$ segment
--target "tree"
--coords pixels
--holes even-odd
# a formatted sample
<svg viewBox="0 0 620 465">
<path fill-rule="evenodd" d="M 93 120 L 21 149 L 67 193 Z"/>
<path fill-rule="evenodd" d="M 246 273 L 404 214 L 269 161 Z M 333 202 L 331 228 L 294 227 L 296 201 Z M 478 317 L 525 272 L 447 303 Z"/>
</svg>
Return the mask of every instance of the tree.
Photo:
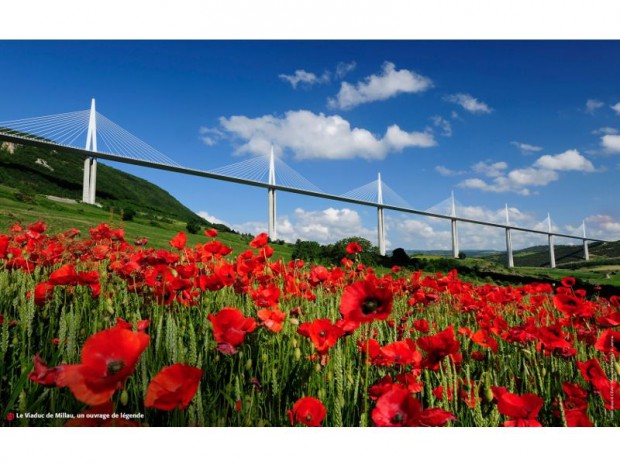
<svg viewBox="0 0 620 465">
<path fill-rule="evenodd" d="M 297 240 L 294 249 L 292 253 L 292 259 L 294 260 L 317 261 L 321 256 L 321 246 L 318 242 L 312 241 L 305 241 Z"/>
<path fill-rule="evenodd" d="M 128 207 L 122 210 L 122 220 L 125 221 L 132 221 L 135 216 L 137 213 L 132 207 Z"/>
<path fill-rule="evenodd" d="M 186 227 L 187 231 L 192 234 L 196 234 L 201 230 L 201 226 L 199 222 L 198 221 L 194 219 L 190 219 L 187 224 Z"/>
<path fill-rule="evenodd" d="M 411 259 L 408 255 L 403 248 L 396 248 L 392 253 L 391 262 L 392 266 L 396 265 L 397 266 L 406 266 L 411 263 Z"/>
</svg>

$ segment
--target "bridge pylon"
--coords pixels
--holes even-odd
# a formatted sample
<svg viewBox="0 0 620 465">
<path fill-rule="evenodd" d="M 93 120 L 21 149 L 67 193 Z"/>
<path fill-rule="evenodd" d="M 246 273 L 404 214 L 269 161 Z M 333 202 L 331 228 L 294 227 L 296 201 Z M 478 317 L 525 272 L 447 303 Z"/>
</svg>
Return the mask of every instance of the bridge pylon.
<svg viewBox="0 0 620 465">
<path fill-rule="evenodd" d="M 456 203 L 454 193 L 452 190 L 451 197 L 451 214 L 452 218 L 451 221 L 452 243 L 452 252 L 453 258 L 459 258 L 460 251 L 459 250 L 458 231 L 456 215 Z"/>
<path fill-rule="evenodd" d="M 514 262 L 512 245 L 511 230 L 509 220 L 509 213 L 508 206 L 507 203 L 505 207 L 506 225 L 506 230 L 505 228 L 506 236 L 506 241 L 507 261 L 507 265 L 510 269 L 514 267 Z"/>
<path fill-rule="evenodd" d="M 277 221 L 276 208 L 276 192 L 274 187 L 268 187 L 268 236 L 273 241 L 277 240 L 277 232 L 276 225 Z M 268 183 L 272 186 L 276 186 L 275 169 L 275 160 L 274 149 L 272 145 L 271 150 L 269 164 L 269 176 Z"/>
<path fill-rule="evenodd" d="M 554 247 L 554 237 L 552 233 L 552 225 L 550 215 L 548 212 L 547 223 L 548 221 L 548 239 L 550 259 L 550 268 L 555 268 L 556 266 Z"/>
<path fill-rule="evenodd" d="M 96 198 L 97 158 L 93 156 L 91 157 L 86 157 L 84 164 L 83 189 L 83 195 L 82 202 L 89 204 L 95 204 Z M 91 105 L 87 137 L 85 149 L 92 152 L 97 152 L 97 139 L 96 116 L 96 109 L 95 100 L 94 97 L 91 101 Z"/>
<path fill-rule="evenodd" d="M 384 224 L 384 210 L 382 206 L 377 206 L 377 222 L 378 244 L 379 251 L 382 256 L 386 255 L 385 229 Z M 381 174 L 378 173 L 377 201 L 379 205 L 383 205 L 383 192 L 382 187 Z"/>
<path fill-rule="evenodd" d="M 583 238 L 583 248 L 585 262 L 590 260 L 588 244 L 586 233 L 585 221 L 582 222 Z"/>
</svg>

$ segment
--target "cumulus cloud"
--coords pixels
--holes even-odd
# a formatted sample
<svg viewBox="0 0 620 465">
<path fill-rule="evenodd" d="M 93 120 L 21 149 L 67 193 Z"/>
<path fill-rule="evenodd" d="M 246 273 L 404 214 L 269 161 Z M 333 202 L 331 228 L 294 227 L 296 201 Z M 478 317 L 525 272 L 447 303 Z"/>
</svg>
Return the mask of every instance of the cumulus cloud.
<svg viewBox="0 0 620 465">
<path fill-rule="evenodd" d="M 604 106 L 603 102 L 596 99 L 589 99 L 586 101 L 585 108 L 585 112 L 589 114 L 594 114 L 596 110 Z"/>
<path fill-rule="evenodd" d="M 290 150 L 299 159 L 319 158 L 330 159 L 349 159 L 357 157 L 365 159 L 384 159 L 389 153 L 397 152 L 410 147 L 426 148 L 438 145 L 430 131 L 418 132 L 408 132 L 395 125 L 388 127 L 382 137 L 378 136 L 363 128 L 351 127 L 350 123 L 339 115 L 316 114 L 305 110 L 287 112 L 282 118 L 270 115 L 254 118 L 244 116 L 220 117 L 220 130 L 235 140 L 241 141 L 236 153 L 268 154 L 271 144 L 277 145 L 281 150 Z"/>
<path fill-rule="evenodd" d="M 280 74 L 279 78 L 290 83 L 295 90 L 299 84 L 301 84 L 309 87 L 316 84 L 326 83 L 330 81 L 330 75 L 328 72 L 324 72 L 321 76 L 318 76 L 312 72 L 308 72 L 302 69 L 300 69 L 295 71 L 293 75 Z"/>
<path fill-rule="evenodd" d="M 390 62 L 384 62 L 381 73 L 369 76 L 356 84 L 351 84 L 347 82 L 343 82 L 339 91 L 335 98 L 329 98 L 328 103 L 329 108 L 348 109 L 353 108 L 364 103 L 385 100 L 402 93 L 417 93 L 424 92 L 433 86 L 432 80 L 428 78 L 406 69 L 397 70 L 394 64 Z"/>
<path fill-rule="evenodd" d="M 212 215 L 211 215 L 206 211 L 201 211 L 197 212 L 198 217 L 199 216 L 213 224 L 222 224 L 230 227 L 229 223 Z"/>
<path fill-rule="evenodd" d="M 432 123 L 441 130 L 441 134 L 446 137 L 452 137 L 452 128 L 450 122 L 439 115 L 431 116 Z"/>
<path fill-rule="evenodd" d="M 439 165 L 435 167 L 435 171 L 437 171 L 440 175 L 445 176 L 456 176 L 461 175 L 466 173 L 466 171 L 454 170 L 452 170 L 444 166 L 440 165 Z"/>
<path fill-rule="evenodd" d="M 200 135 L 200 138 L 206 145 L 211 146 L 216 145 L 221 138 L 223 137 L 223 133 L 219 130 L 215 128 L 202 127 L 199 131 Z"/>
<path fill-rule="evenodd" d="M 598 214 L 587 217 L 585 220 L 587 231 L 587 236 L 599 239 L 616 240 L 620 239 L 620 221 L 609 215 L 603 214 Z"/>
<path fill-rule="evenodd" d="M 572 171 L 593 172 L 595 169 L 591 162 L 584 157 L 576 150 L 569 150 L 565 152 L 554 156 L 552 155 L 545 155 L 541 157 L 535 162 L 534 166 L 545 169 L 560 171 Z"/>
<path fill-rule="evenodd" d="M 468 112 L 473 113 L 490 113 L 494 110 L 487 105 L 487 104 L 468 94 L 464 93 L 458 93 L 456 94 L 448 95 L 443 98 L 447 101 L 459 105 Z"/>
<path fill-rule="evenodd" d="M 620 102 L 617 103 L 611 106 L 612 109 L 619 115 L 620 115 Z"/>
<path fill-rule="evenodd" d="M 533 152 L 537 152 L 543 150 L 543 148 L 541 147 L 525 143 L 514 141 L 511 142 L 511 144 L 518 148 L 521 152 L 525 154 L 529 154 Z"/>
<path fill-rule="evenodd" d="M 377 239 L 376 230 L 365 228 L 361 217 L 357 211 L 347 208 L 328 208 L 324 210 L 308 211 L 298 207 L 291 217 L 285 215 L 278 217 L 276 226 L 278 238 L 290 242 L 294 242 L 298 239 L 318 242 L 322 244 L 333 243 L 341 239 L 354 236 L 363 237 L 375 244 Z M 236 230 L 246 233 L 255 234 L 266 231 L 267 227 L 266 223 L 253 221 L 230 226 Z M 385 242 L 389 247 L 389 240 Z"/>
<path fill-rule="evenodd" d="M 530 190 L 530 186 L 545 186 L 561 178 L 558 172 L 567 171 L 593 172 L 597 171 L 593 164 L 576 150 L 568 150 L 560 154 L 540 156 L 530 167 L 514 169 L 506 172 L 508 165 L 504 162 L 491 163 L 480 162 L 471 167 L 474 171 L 491 179 L 487 181 L 479 178 L 473 178 L 467 179 L 460 183 L 460 187 L 476 189 L 488 192 L 513 192 L 525 196 L 534 193 Z"/>
<path fill-rule="evenodd" d="M 606 134 L 601 139 L 601 144 L 604 149 L 607 153 L 620 153 L 620 135 Z"/>
<path fill-rule="evenodd" d="M 508 163 L 501 161 L 502 162 L 489 163 L 481 161 L 473 165 L 472 168 L 474 172 L 482 174 L 489 177 L 497 177 L 502 175 L 504 171 L 508 168 Z"/>
</svg>

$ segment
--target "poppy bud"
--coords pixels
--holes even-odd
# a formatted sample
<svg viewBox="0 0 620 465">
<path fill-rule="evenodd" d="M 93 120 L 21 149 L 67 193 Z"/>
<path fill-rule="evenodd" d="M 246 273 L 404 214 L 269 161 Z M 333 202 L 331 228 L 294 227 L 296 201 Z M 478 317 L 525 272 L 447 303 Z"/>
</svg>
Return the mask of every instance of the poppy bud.
<svg viewBox="0 0 620 465">
<path fill-rule="evenodd" d="M 543 377 L 545 377 L 547 373 L 547 371 L 545 367 L 542 367 L 541 373 Z"/>
<path fill-rule="evenodd" d="M 531 356 L 531 352 L 528 349 L 522 348 L 521 351 L 526 354 L 526 355 Z"/>
<path fill-rule="evenodd" d="M 301 357 L 301 350 L 299 348 L 295 348 L 294 355 L 296 361 L 299 361 Z"/>
<path fill-rule="evenodd" d="M 291 344 L 293 348 L 296 348 L 298 344 L 298 343 L 297 339 L 292 339 Z"/>
<path fill-rule="evenodd" d="M 615 362 L 614 363 L 615 370 L 618 376 L 620 376 L 620 365 L 617 361 Z"/>
<path fill-rule="evenodd" d="M 295 318 L 290 318 L 289 321 L 290 324 L 297 326 L 299 325 L 299 320 Z"/>
<path fill-rule="evenodd" d="M 494 396 L 490 386 L 486 385 L 484 391 L 484 398 L 486 402 L 491 403 L 493 400 Z"/>
<path fill-rule="evenodd" d="M 245 368 L 248 372 L 249 371 L 252 369 L 252 360 L 250 359 L 248 359 L 245 364 Z"/>
<path fill-rule="evenodd" d="M 265 352 L 263 352 L 262 356 L 262 360 L 265 364 L 268 360 L 268 354 Z"/>
<path fill-rule="evenodd" d="M 120 397 L 120 403 L 124 406 L 126 406 L 128 403 L 129 398 L 128 393 L 126 390 L 123 390 Z"/>
<path fill-rule="evenodd" d="M 321 371 L 321 367 L 320 363 L 317 363 L 315 366 L 315 370 L 316 372 L 320 372 Z"/>
<path fill-rule="evenodd" d="M 19 341 L 16 335 L 12 340 L 12 344 L 15 346 L 18 345 Z"/>
</svg>

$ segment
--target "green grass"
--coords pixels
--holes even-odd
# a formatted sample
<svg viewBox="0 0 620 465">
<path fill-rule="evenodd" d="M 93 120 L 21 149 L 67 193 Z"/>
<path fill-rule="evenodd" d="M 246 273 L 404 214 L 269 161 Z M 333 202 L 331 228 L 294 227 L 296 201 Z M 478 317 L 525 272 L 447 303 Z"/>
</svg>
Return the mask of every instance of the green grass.
<svg viewBox="0 0 620 465">
<path fill-rule="evenodd" d="M 159 248 L 170 248 L 168 241 L 174 237 L 179 231 L 185 231 L 188 239 L 188 247 L 207 240 L 203 233 L 189 234 L 186 230 L 186 223 L 178 220 L 154 221 L 143 215 L 138 215 L 131 221 L 122 221 L 118 212 L 114 213 L 99 207 L 85 204 L 70 204 L 52 201 L 41 195 L 33 195 L 33 203 L 25 203 L 15 199 L 16 189 L 0 185 L 0 231 L 7 231 L 10 226 L 17 222 L 28 224 L 43 219 L 49 226 L 47 233 L 52 234 L 75 228 L 79 229 L 83 236 L 88 236 L 88 229 L 107 222 L 112 228 L 125 228 L 125 239 L 131 243 L 136 239 L 145 237 L 149 240 L 148 246 Z M 233 249 L 234 255 L 248 248 L 249 239 L 236 233 L 226 232 L 219 232 L 217 239 Z M 290 260 L 293 247 L 289 245 L 271 244 L 274 249 L 274 258 L 281 258 L 286 261 Z"/>
</svg>

